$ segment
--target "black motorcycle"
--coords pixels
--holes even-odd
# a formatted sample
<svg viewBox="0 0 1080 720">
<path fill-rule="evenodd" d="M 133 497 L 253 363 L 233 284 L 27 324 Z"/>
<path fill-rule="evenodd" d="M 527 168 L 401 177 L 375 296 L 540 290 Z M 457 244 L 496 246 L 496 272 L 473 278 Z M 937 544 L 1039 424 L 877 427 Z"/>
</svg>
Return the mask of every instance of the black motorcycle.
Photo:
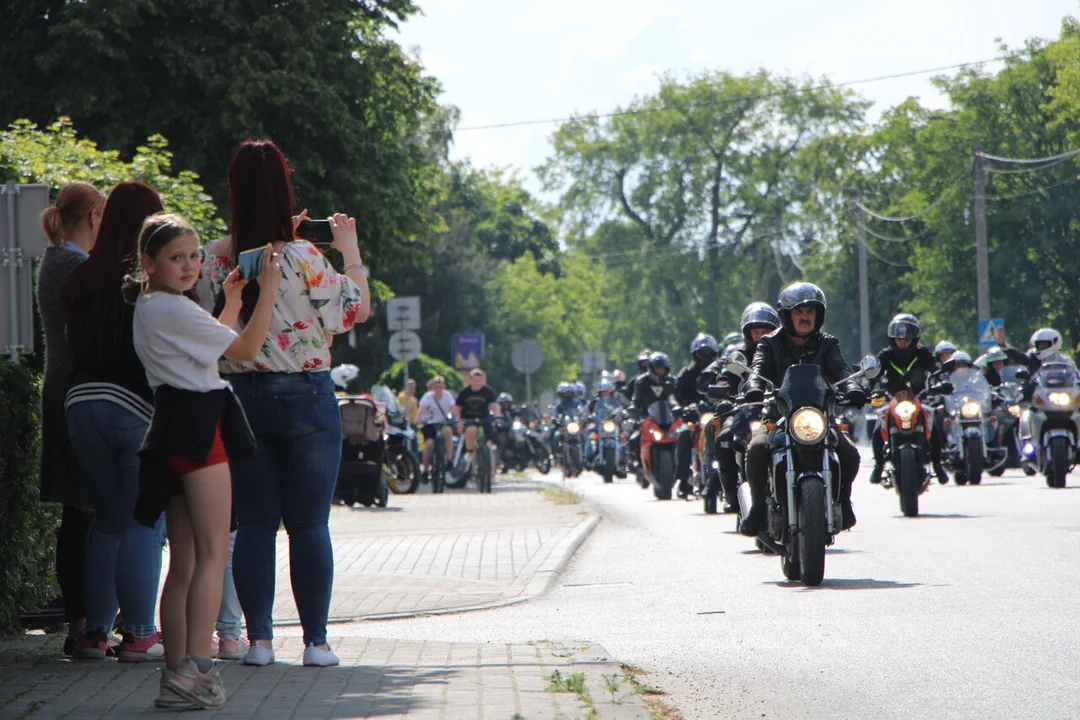
<svg viewBox="0 0 1080 720">
<path fill-rule="evenodd" d="M 556 432 L 559 438 L 560 462 L 564 475 L 568 478 L 580 476 L 584 468 L 584 447 L 585 425 L 584 420 L 575 415 L 559 415 L 555 420 Z"/>
<path fill-rule="evenodd" d="M 532 464 L 543 474 L 547 474 L 551 468 L 551 457 L 538 434 L 532 431 L 520 420 L 505 416 L 501 416 L 495 419 L 496 440 L 499 450 L 499 461 L 503 472 L 513 469 L 524 471 Z"/>
<path fill-rule="evenodd" d="M 844 398 L 825 378 L 820 365 L 800 364 L 789 367 L 780 386 L 773 394 L 765 410 L 772 460 L 770 464 L 767 505 L 767 530 L 759 535 L 759 541 L 781 557 L 783 575 L 790 580 L 799 580 L 809 586 L 819 585 L 824 577 L 826 550 L 842 527 L 839 472 L 839 464 L 835 450 L 837 442 L 836 407 L 843 404 Z M 869 356 L 863 359 L 860 370 L 847 378 L 844 382 L 864 376 L 874 378 L 880 371 L 876 358 Z"/>
</svg>

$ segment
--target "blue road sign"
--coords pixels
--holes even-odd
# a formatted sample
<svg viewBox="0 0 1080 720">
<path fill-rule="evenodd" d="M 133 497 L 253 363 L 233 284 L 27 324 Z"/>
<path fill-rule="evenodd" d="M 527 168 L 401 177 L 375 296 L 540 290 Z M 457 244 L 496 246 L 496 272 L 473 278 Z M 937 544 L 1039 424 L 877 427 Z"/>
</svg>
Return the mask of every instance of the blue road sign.
<svg viewBox="0 0 1080 720">
<path fill-rule="evenodd" d="M 979 320 L 979 344 L 982 346 L 990 346 L 998 344 L 996 333 L 998 327 L 1004 329 L 1004 319 Z"/>
</svg>

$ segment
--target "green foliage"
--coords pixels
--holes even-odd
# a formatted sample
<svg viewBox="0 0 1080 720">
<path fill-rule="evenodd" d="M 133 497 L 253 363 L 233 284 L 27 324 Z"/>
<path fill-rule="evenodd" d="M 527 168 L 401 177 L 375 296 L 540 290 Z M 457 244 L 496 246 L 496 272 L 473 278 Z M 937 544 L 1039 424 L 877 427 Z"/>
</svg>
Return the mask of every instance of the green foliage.
<svg viewBox="0 0 1080 720">
<path fill-rule="evenodd" d="M 444 377 L 449 391 L 456 392 L 464 387 L 466 383 L 461 374 L 450 365 L 428 355 L 420 353 L 416 359 L 409 363 L 409 378 L 416 381 L 418 389 L 418 396 L 423 394 L 426 389 L 428 381 L 433 377 L 440 375 Z M 403 368 L 401 362 L 396 362 L 379 376 L 376 384 L 385 385 L 400 390 L 403 386 Z"/>
<path fill-rule="evenodd" d="M 39 503 L 40 403 L 40 378 L 24 364 L 0 361 L 0 449 L 0 635 L 20 631 L 18 620 L 21 612 L 38 609 L 46 605 L 53 595 L 53 564 L 58 513 L 52 507 Z"/>
<path fill-rule="evenodd" d="M 272 138 L 292 162 L 300 209 L 307 207 L 315 218 L 340 210 L 356 216 L 368 264 L 374 266 L 402 248 L 402 241 L 422 234 L 432 221 L 430 206 L 436 195 L 439 170 L 431 161 L 432 146 L 450 139 L 434 99 L 440 86 L 387 34 L 419 9 L 409 0 L 294 0 L 272 3 L 243 3 L 196 0 L 181 3 L 119 0 L 58 3 L 45 0 L 0 4 L 0 124 L 22 117 L 45 123 L 60 113 L 73 117 L 82 133 L 129 158 L 150 134 L 161 133 L 171 140 L 178 167 L 197 171 L 220 207 L 227 208 L 226 169 L 237 146 L 249 138 Z"/>
<path fill-rule="evenodd" d="M 124 181 L 140 181 L 152 186 L 158 191 L 167 210 L 180 213 L 189 220 L 205 240 L 221 237 L 226 231 L 211 199 L 203 190 L 195 173 L 188 171 L 171 174 L 173 156 L 164 137 L 153 135 L 137 148 L 130 162 L 122 161 L 117 151 L 99 149 L 94 142 L 78 136 L 70 118 L 63 117 L 43 129 L 28 120 L 17 120 L 7 129 L 0 132 L 0 181 L 11 179 L 19 183 L 41 183 L 56 189 L 67 183 L 75 181 L 89 182 L 106 192 L 117 183 Z"/>
</svg>

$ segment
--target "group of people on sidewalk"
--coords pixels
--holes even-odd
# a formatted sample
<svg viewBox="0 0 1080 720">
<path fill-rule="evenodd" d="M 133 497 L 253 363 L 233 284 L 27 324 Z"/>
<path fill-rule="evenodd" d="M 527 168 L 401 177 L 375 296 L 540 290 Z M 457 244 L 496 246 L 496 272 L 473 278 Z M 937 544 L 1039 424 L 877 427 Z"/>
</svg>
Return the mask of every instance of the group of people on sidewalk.
<svg viewBox="0 0 1080 720">
<path fill-rule="evenodd" d="M 226 696 L 212 658 L 241 659 L 258 667 L 274 662 L 273 639 L 277 532 L 283 524 L 289 537 L 292 590 L 304 633 L 304 665 L 325 666 L 341 662 L 327 641 L 327 622 L 333 585 L 333 556 L 327 522 L 340 459 L 342 427 L 329 370 L 331 336 L 349 331 L 370 315 L 370 298 L 354 220 L 341 213 L 329 218 L 334 247 L 345 259 L 344 273 L 337 272 L 316 246 L 296 236 L 307 211 L 297 213 L 287 159 L 272 141 L 245 141 L 229 165 L 230 234 L 203 247 L 194 228 L 181 216 L 165 212 L 158 192 L 141 182 L 121 182 L 106 195 L 85 182 L 66 185 L 41 220 L 50 244 L 40 264 L 37 293 L 45 335 L 41 498 L 64 506 L 57 544 L 57 573 L 70 629 L 63 651 L 77 659 L 164 660 L 159 708 L 221 708 Z M 240 255 L 248 251 L 262 258 L 259 276 L 242 277 Z M 169 547 L 169 570 L 160 600 L 161 630 L 155 624 L 164 545 Z M 240 640 L 245 619 L 250 647 Z M 120 616 L 121 640 L 111 634 Z"/>
</svg>

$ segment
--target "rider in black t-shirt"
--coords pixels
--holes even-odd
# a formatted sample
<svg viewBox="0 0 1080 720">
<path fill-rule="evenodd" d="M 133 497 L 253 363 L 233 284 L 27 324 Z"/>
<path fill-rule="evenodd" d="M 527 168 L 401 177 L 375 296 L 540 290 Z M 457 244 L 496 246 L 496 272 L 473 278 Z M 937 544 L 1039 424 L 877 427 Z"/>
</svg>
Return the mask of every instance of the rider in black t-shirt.
<svg viewBox="0 0 1080 720">
<path fill-rule="evenodd" d="M 468 386 L 458 393 L 453 413 L 459 420 L 457 429 L 459 433 L 464 433 L 466 450 L 470 452 L 475 448 L 477 431 L 475 425 L 466 426 L 460 421 L 469 420 L 479 421 L 484 427 L 485 437 L 489 440 L 496 438 L 490 415 L 499 413 L 495 392 L 486 385 L 486 373 L 477 367 L 468 372 Z M 491 467 L 496 467 L 493 451 Z"/>
</svg>

